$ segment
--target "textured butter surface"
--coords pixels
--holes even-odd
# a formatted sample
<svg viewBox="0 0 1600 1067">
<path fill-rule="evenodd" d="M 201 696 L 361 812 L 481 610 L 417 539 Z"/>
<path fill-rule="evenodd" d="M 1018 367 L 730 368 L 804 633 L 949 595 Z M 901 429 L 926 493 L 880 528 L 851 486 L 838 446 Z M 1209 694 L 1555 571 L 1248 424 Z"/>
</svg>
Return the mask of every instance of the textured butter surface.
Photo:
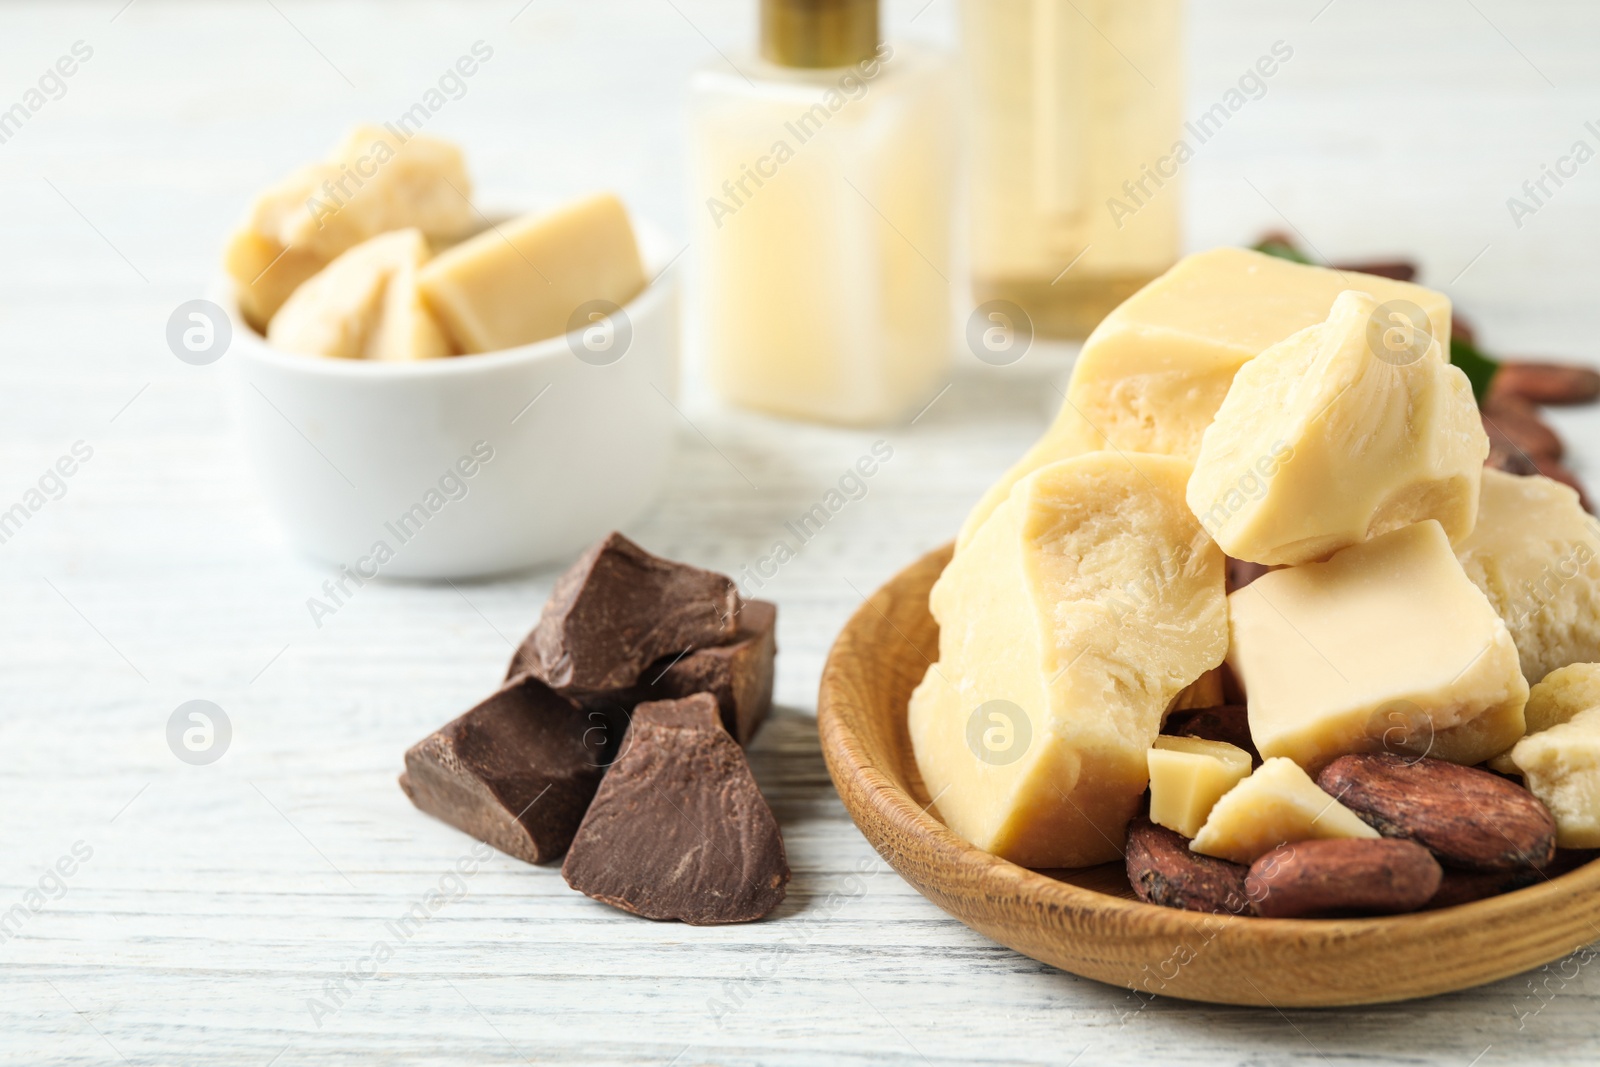
<svg viewBox="0 0 1600 1067">
<path fill-rule="evenodd" d="M 1182 503 L 1190 465 L 1171 457 L 1097 452 L 1042 468 L 1022 481 L 943 574 L 930 595 L 930 609 L 940 625 L 940 656 L 910 700 L 909 726 L 918 766 L 944 820 L 957 834 L 998 855 L 1035 868 L 1083 866 L 1115 859 L 1147 782 L 1146 752 L 1157 735 L 1162 715 L 1178 693 L 1220 662 L 1227 645 L 1222 556 Z"/>
<path fill-rule="evenodd" d="M 1347 291 L 1338 296 L 1326 321 L 1298 332 L 1243 365 L 1204 437 L 1186 498 L 1203 525 L 1230 556 L 1271 566 L 1322 560 L 1335 551 L 1423 519 L 1437 519 L 1454 542 L 1472 532 L 1478 508 L 1480 474 L 1489 445 L 1467 377 L 1443 359 L 1439 345 L 1415 334 L 1415 347 L 1394 352 L 1373 341 L 1374 328 L 1383 316 L 1377 300 L 1367 293 Z"/>
<path fill-rule="evenodd" d="M 1570 720 L 1524 738 L 1512 749 L 1511 760 L 1524 776 L 1526 787 L 1549 808 L 1556 821 L 1558 846 L 1565 848 L 1600 848 L 1600 708 L 1592 708 L 1577 714 Z"/>
<path fill-rule="evenodd" d="M 1468 577 L 1482 590 L 1510 630 L 1517 647 L 1525 679 L 1535 683 L 1568 664 L 1600 660 L 1600 527 L 1582 508 L 1574 490 L 1541 476 L 1516 476 L 1493 470 L 1483 471 L 1478 518 L 1471 535 L 1457 545 L 1457 554 Z"/>
</svg>

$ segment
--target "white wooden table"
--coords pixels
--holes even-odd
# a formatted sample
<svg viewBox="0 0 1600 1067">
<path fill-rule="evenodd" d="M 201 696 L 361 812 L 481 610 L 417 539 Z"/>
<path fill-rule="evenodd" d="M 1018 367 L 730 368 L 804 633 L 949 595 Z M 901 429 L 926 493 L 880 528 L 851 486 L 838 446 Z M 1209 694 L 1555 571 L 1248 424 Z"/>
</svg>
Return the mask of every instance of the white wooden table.
<svg viewBox="0 0 1600 1067">
<path fill-rule="evenodd" d="M 471 842 L 412 809 L 393 782 L 404 747 L 487 692 L 548 591 L 551 573 L 459 586 L 373 584 L 318 631 L 304 608 L 326 573 L 284 552 L 239 463 L 219 382 L 224 368 L 180 364 L 162 340 L 167 315 L 213 276 L 221 235 L 257 187 L 330 145 L 350 122 L 400 113 L 479 38 L 496 52 L 432 128 L 465 143 L 485 192 L 569 194 L 607 185 L 680 234 L 676 101 L 686 71 L 750 39 L 753 3 L 742 0 L 506 0 L 494 4 L 104 3 L 8 5 L 0 12 L 1 108 L 82 40 L 93 54 L 0 150 L 5 212 L 0 275 L 0 509 L 11 506 L 78 440 L 94 454 L 0 551 L 0 1064 L 679 1063 L 1508 1063 L 1593 1061 L 1600 965 L 1584 960 L 1428 1002 L 1334 1012 L 1247 1010 L 1153 1001 L 1054 971 L 972 934 L 884 869 L 844 814 L 820 759 L 813 721 L 818 673 L 832 637 L 864 592 L 952 534 L 967 506 L 1043 425 L 1061 363 L 1042 351 L 1003 372 L 968 364 L 917 423 L 870 433 L 803 427 L 720 411 L 691 393 L 679 464 L 666 499 L 630 532 L 654 551 L 737 572 L 880 436 L 896 449 L 882 473 L 767 588 L 780 605 L 779 713 L 753 748 L 754 768 L 783 826 L 795 878 L 773 922 L 715 930 L 646 923 L 569 892 L 557 872 L 495 856 L 457 884 L 448 874 Z M 1190 245 L 1200 247 L 1288 227 L 1330 257 L 1415 252 L 1496 348 L 1592 359 L 1600 326 L 1600 162 L 1588 163 L 1517 229 L 1504 202 L 1600 119 L 1599 12 L 1584 3 L 1432 2 L 1230 0 L 1195 5 L 1190 109 L 1205 108 L 1278 38 L 1295 57 L 1188 167 Z M 176 705 L 199 697 L 225 708 L 234 736 L 218 763 L 189 767 L 168 750 L 164 726 Z M 954 41 L 954 0 L 890 0 L 887 23 L 905 37 Z M 1600 476 L 1600 419 L 1581 412 L 1558 417 L 1583 473 Z M 403 938 L 387 925 L 431 899 L 432 918 Z"/>
</svg>

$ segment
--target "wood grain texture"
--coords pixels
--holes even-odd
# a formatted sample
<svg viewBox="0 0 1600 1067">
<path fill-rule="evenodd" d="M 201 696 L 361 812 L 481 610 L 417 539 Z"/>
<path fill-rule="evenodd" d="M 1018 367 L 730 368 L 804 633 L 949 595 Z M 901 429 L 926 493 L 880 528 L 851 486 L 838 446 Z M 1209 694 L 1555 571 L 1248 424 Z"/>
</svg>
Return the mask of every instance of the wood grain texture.
<svg viewBox="0 0 1600 1067">
<path fill-rule="evenodd" d="M 952 554 L 948 545 L 917 560 L 869 598 L 842 631 L 824 669 L 817 713 L 824 755 L 847 808 L 867 838 L 899 873 L 941 907 L 973 928 L 1027 955 L 1084 976 L 1146 993 L 1210 1002 L 1271 1007 L 1324 1007 L 1397 1001 L 1468 988 L 1555 961 L 1593 941 L 1595 914 L 1600 905 L 1600 862 L 1500 897 L 1433 912 L 1364 919 L 1277 920 L 1192 913 L 1133 901 L 1115 865 L 1047 874 L 1022 868 L 970 845 L 943 826 L 916 769 L 906 722 L 909 695 L 937 655 L 938 628 L 927 609 L 928 592 Z"/>
</svg>

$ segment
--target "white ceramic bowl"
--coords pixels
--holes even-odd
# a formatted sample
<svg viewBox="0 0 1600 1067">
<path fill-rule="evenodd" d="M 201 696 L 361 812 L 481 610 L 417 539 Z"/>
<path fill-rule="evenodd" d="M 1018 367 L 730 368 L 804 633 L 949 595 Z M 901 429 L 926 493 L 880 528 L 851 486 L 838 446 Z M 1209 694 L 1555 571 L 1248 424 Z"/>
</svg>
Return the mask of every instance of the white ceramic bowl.
<svg viewBox="0 0 1600 1067">
<path fill-rule="evenodd" d="M 404 364 L 341 360 L 277 351 L 244 323 L 229 285 L 218 285 L 213 296 L 234 323 L 233 342 L 223 361 L 231 365 L 237 423 L 259 486 L 292 547 L 320 561 L 371 576 L 442 579 L 502 573 L 565 558 L 642 513 L 658 495 L 669 467 L 677 428 L 678 298 L 675 272 L 667 271 L 623 309 L 631 338 L 595 353 L 577 333 L 499 352 Z M 642 254 L 653 272 L 666 262 L 653 232 L 640 227 Z"/>
</svg>

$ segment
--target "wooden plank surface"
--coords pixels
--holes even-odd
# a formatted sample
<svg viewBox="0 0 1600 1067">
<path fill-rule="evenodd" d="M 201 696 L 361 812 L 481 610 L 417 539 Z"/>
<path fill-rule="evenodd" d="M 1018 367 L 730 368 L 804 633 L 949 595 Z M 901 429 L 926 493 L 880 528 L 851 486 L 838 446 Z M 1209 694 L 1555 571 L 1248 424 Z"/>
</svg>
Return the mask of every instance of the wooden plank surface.
<svg viewBox="0 0 1600 1067">
<path fill-rule="evenodd" d="M 475 866 L 468 839 L 414 811 L 393 783 L 404 747 L 487 692 L 550 587 L 549 571 L 483 584 L 371 584 L 319 630 L 304 606 L 327 572 L 285 553 L 241 466 L 223 386 L 228 368 L 181 365 L 162 340 L 167 315 L 209 284 L 222 235 L 255 188 L 331 144 L 350 122 L 404 111 L 476 39 L 492 44 L 495 58 L 434 119 L 434 131 L 464 141 L 487 196 L 618 188 L 638 210 L 681 235 L 677 98 L 686 71 L 748 41 L 752 4 L 727 0 L 415 4 L 14 4 L 0 12 L 0 104 L 7 106 L 79 40 L 94 54 L 0 151 L 6 218 L 0 263 L 0 506 L 9 506 L 80 439 L 94 455 L 0 552 L 0 917 L 0 1064 L 682 1063 L 1533 1063 L 1592 1059 L 1600 983 L 1590 954 L 1491 987 L 1424 1002 L 1342 1012 L 1247 1010 L 1152 1001 L 1051 970 L 985 940 L 937 910 L 881 865 L 844 814 L 820 760 L 813 719 L 817 678 L 831 638 L 863 594 L 952 533 L 980 489 L 1026 447 L 1055 404 L 1060 355 L 1041 350 L 1005 371 L 963 361 L 948 391 L 913 424 L 869 432 L 807 427 L 716 410 L 691 385 L 677 471 L 657 509 L 628 531 L 656 551 L 737 573 L 877 440 L 893 444 L 893 460 L 762 592 L 780 603 L 779 714 L 753 746 L 753 765 L 783 827 L 794 871 L 789 899 L 772 922 L 717 930 L 644 923 L 569 892 L 557 873 L 496 856 Z M 1449 289 L 1491 346 L 1590 359 L 1595 352 L 1600 164 L 1588 164 L 1518 229 L 1504 203 L 1600 119 L 1600 75 L 1592 60 L 1600 15 L 1582 3 L 1228 2 L 1196 3 L 1191 38 L 1191 110 L 1210 104 L 1276 39 L 1292 42 L 1296 57 L 1189 165 L 1189 241 L 1195 248 L 1289 226 L 1330 257 L 1419 252 L 1429 281 Z M 222 760 L 197 768 L 173 758 L 164 729 L 176 705 L 199 697 L 226 709 L 234 735 Z M 893 31 L 937 44 L 954 40 L 953 0 L 887 4 Z M 1584 474 L 1600 475 L 1600 420 L 1578 411 L 1557 416 Z M 401 937 L 391 927 L 420 901 L 430 918 Z"/>
</svg>

